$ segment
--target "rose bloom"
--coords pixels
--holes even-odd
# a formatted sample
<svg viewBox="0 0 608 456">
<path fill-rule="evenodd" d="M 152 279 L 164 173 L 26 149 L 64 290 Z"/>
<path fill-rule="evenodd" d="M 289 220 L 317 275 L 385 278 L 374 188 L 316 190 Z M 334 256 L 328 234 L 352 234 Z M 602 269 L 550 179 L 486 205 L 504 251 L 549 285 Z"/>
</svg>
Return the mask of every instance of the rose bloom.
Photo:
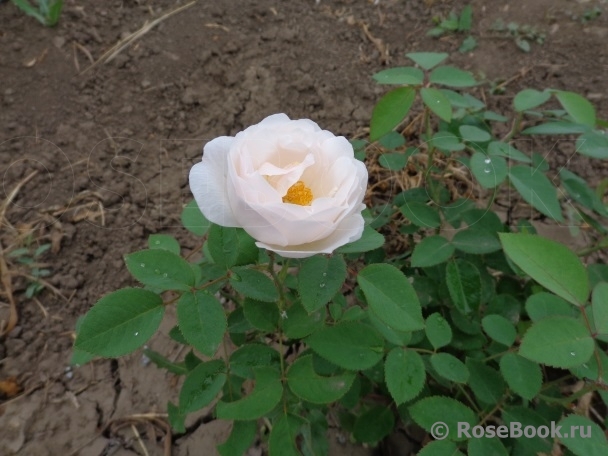
<svg viewBox="0 0 608 456">
<path fill-rule="evenodd" d="M 207 219 L 216 224 L 227 227 L 241 227 L 257 241 L 255 245 L 278 253 L 284 257 L 303 258 L 319 253 L 330 253 L 342 245 L 358 240 L 364 230 L 364 221 L 361 212 L 365 207 L 363 203 L 368 177 L 365 165 L 354 157 L 352 145 L 343 137 L 337 137 L 308 119 L 291 120 L 284 114 L 275 114 L 239 133 L 234 137 L 218 137 L 205 145 L 201 162 L 194 165 L 190 172 L 189 183 L 198 206 Z"/>
</svg>

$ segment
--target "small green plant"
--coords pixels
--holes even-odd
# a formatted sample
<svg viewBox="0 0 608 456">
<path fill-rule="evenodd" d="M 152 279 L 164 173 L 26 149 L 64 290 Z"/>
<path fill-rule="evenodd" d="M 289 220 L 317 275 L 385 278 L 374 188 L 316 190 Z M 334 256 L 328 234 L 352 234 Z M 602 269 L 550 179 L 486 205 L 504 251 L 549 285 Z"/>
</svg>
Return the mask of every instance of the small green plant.
<svg viewBox="0 0 608 456">
<path fill-rule="evenodd" d="M 16 263 L 26 268 L 27 273 L 21 274 L 29 281 L 25 291 L 25 297 L 29 299 L 41 292 L 46 286 L 38 280 L 49 276 L 51 272 L 46 265 L 40 263 L 41 256 L 51 248 L 51 244 L 48 243 L 37 246 L 33 243 L 31 237 L 27 237 L 25 246 L 13 250 L 8 253 L 7 257 Z"/>
<path fill-rule="evenodd" d="M 602 10 L 598 5 L 593 8 L 585 10 L 581 18 L 580 19 L 583 24 L 587 23 L 596 19 L 601 15 Z"/>
<path fill-rule="evenodd" d="M 49 27 L 55 26 L 59 19 L 63 6 L 63 0 L 36 0 L 37 8 L 32 5 L 28 0 L 10 0 L 27 15 L 32 16 L 42 24 Z"/>
<path fill-rule="evenodd" d="M 543 44 L 547 35 L 534 27 L 529 25 L 521 25 L 515 22 L 511 22 L 506 25 L 502 19 L 497 19 L 492 27 L 492 30 L 508 38 L 513 39 L 518 48 L 527 53 L 531 51 L 531 43 Z"/>
<path fill-rule="evenodd" d="M 469 34 L 472 26 L 472 7 L 468 5 L 463 8 L 463 9 L 459 15 L 454 11 L 450 12 L 447 18 L 434 17 L 433 20 L 435 22 L 436 26 L 427 32 L 428 36 L 438 37 L 450 32 L 455 33 L 465 33 Z M 469 35 L 463 40 L 458 52 L 464 53 L 473 50 L 477 45 L 477 41 L 473 36 Z"/>
</svg>

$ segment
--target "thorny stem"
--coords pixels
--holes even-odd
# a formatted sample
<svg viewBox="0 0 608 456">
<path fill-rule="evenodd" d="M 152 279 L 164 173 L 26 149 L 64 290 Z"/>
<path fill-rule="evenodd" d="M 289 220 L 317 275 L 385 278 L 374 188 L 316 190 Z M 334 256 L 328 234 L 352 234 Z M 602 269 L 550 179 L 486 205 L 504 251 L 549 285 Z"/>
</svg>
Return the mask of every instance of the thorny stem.
<svg viewBox="0 0 608 456">
<path fill-rule="evenodd" d="M 228 384 L 228 392 L 231 402 L 233 398 L 232 384 L 230 380 L 230 367 L 228 351 L 226 342 L 226 338 L 224 337 L 222 342 L 224 354 L 226 365 L 227 370 L 226 373 Z"/>
<path fill-rule="evenodd" d="M 430 170 L 433 166 L 435 152 L 435 148 L 430 140 L 432 137 L 432 130 L 430 118 L 430 109 L 425 107 L 424 118 L 424 122 L 425 124 L 428 149 L 428 153 L 427 174 L 430 173 Z M 435 194 L 436 189 L 432 186 L 431 191 L 433 200 L 436 200 L 438 195 Z"/>
<path fill-rule="evenodd" d="M 280 315 L 278 323 L 278 328 L 279 332 L 278 337 L 280 353 L 280 361 L 281 377 L 283 381 L 286 379 L 285 364 L 284 357 L 283 334 L 282 324 L 283 318 L 283 313 L 285 310 L 286 301 L 283 284 L 288 270 L 288 262 L 286 259 L 283 263 L 280 273 L 278 275 L 275 270 L 275 253 L 270 251 L 268 253 L 269 257 L 268 270 L 272 277 L 279 294 L 278 308 L 279 308 Z M 284 398 L 283 403 L 283 408 L 285 413 L 287 413 L 287 405 Z"/>
</svg>

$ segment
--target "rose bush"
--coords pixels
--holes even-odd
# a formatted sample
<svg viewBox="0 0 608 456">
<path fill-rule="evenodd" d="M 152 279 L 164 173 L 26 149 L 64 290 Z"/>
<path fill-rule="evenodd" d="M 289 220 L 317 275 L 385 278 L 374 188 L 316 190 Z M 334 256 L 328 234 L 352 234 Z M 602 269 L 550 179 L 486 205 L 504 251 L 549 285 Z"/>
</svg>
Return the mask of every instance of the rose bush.
<svg viewBox="0 0 608 456">
<path fill-rule="evenodd" d="M 191 168 L 189 179 L 191 190 L 200 209 L 207 219 L 216 224 L 228 227 L 241 227 L 255 239 L 258 246 L 276 252 L 285 257 L 303 258 L 319 253 L 330 253 L 342 245 L 358 240 L 363 233 L 364 221 L 361 214 L 368 176 L 365 165 L 354 157 L 353 146 L 343 137 L 338 137 L 308 119 L 292 120 L 284 114 L 275 114 L 231 137 L 218 137 L 205 145 L 202 160 Z"/>
</svg>

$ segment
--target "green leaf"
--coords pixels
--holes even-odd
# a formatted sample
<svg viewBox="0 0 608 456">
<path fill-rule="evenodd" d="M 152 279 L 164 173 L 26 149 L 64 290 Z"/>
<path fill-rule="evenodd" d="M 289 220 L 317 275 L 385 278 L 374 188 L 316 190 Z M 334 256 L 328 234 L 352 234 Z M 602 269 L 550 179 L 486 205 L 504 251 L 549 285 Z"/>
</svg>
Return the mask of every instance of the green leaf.
<svg viewBox="0 0 608 456">
<path fill-rule="evenodd" d="M 215 264 L 226 269 L 238 265 L 249 264 L 253 263 L 257 260 L 259 251 L 255 244 L 255 240 L 243 230 L 239 228 L 222 227 L 214 224 L 210 227 L 207 244 L 209 252 Z"/>
<path fill-rule="evenodd" d="M 258 301 L 253 299 L 247 298 L 243 303 L 243 310 L 245 317 L 253 327 L 259 330 L 267 332 L 272 332 L 277 329 L 280 316 L 278 307 L 276 303 L 262 301 Z"/>
<path fill-rule="evenodd" d="M 221 456 L 242 456 L 252 445 L 256 436 L 257 430 L 257 422 L 252 420 L 253 421 L 234 421 L 232 427 L 231 433 L 225 442 L 217 446 L 217 449 Z"/>
<path fill-rule="evenodd" d="M 452 341 L 452 330 L 448 321 L 439 313 L 433 313 L 426 318 L 425 330 L 427 338 L 435 350 L 447 345 Z"/>
<path fill-rule="evenodd" d="M 340 399 L 351 387 L 355 377 L 355 373 L 349 372 L 329 377 L 324 377 L 319 375 L 314 371 L 312 355 L 298 357 L 292 364 L 287 373 L 287 383 L 294 394 L 304 400 L 316 404 L 326 404 L 334 402 Z"/>
<path fill-rule="evenodd" d="M 418 456 L 464 456 L 464 455 L 453 442 L 446 440 L 435 440 L 427 443 L 418 454 Z"/>
<path fill-rule="evenodd" d="M 399 331 L 395 330 L 390 327 L 376 316 L 373 311 L 370 310 L 367 314 L 367 316 L 372 324 L 387 341 L 394 345 L 399 346 L 404 346 L 408 344 L 411 338 L 412 333 L 407 331 Z"/>
<path fill-rule="evenodd" d="M 536 281 L 549 290 L 578 306 L 584 305 L 589 294 L 589 281 L 584 267 L 577 256 L 564 245 L 537 235 L 525 234 L 500 233 L 499 236 L 505 252 L 514 263 Z"/>
<path fill-rule="evenodd" d="M 179 405 L 180 413 L 185 414 L 190 413 L 203 408 L 214 400 L 221 390 L 226 380 L 225 367 L 224 363 L 219 360 L 213 360 L 208 362 L 198 364 L 186 377 L 180 393 Z"/>
<path fill-rule="evenodd" d="M 81 323 L 74 346 L 78 350 L 94 355 L 114 358 L 128 354 L 145 344 L 158 328 L 163 317 L 165 308 L 162 300 L 158 295 L 147 290 L 132 288 L 124 288 L 111 293 L 103 297 L 88 311 Z"/>
<path fill-rule="evenodd" d="M 128 270 L 136 279 L 145 285 L 161 290 L 175 290 L 188 291 L 194 284 L 194 276 L 190 264 L 179 256 L 166 250 L 143 250 L 125 256 L 125 262 Z"/>
<path fill-rule="evenodd" d="M 463 150 L 465 146 L 460 140 L 457 136 L 452 133 L 445 131 L 441 131 L 435 133 L 430 141 L 433 146 L 443 151 L 451 152 Z M 451 107 L 450 109 L 450 116 L 451 114 Z"/>
<path fill-rule="evenodd" d="M 452 106 L 448 98 L 440 91 L 434 88 L 425 88 L 420 89 L 420 94 L 424 104 L 435 114 L 441 119 L 448 123 L 451 122 L 452 116 Z"/>
<path fill-rule="evenodd" d="M 55 25 L 58 21 L 63 7 L 63 0 L 55 0 L 50 6 L 47 16 L 46 25 L 51 27 Z"/>
<path fill-rule="evenodd" d="M 595 286 L 592 296 L 592 308 L 593 316 L 596 332 L 599 334 L 608 334 L 608 283 L 602 282 Z"/>
<path fill-rule="evenodd" d="M 167 371 L 177 375 L 184 375 L 188 373 L 188 369 L 185 367 L 184 363 L 174 363 L 169 360 L 157 352 L 148 348 L 144 348 L 143 352 L 145 356 L 158 367 L 162 369 L 166 369 Z"/>
<path fill-rule="evenodd" d="M 404 168 L 407 163 L 409 156 L 405 154 L 401 153 L 383 153 L 379 158 L 379 164 L 383 167 L 392 171 L 398 171 Z"/>
<path fill-rule="evenodd" d="M 76 348 L 73 348 L 71 357 L 69 362 L 70 366 L 81 366 L 86 364 L 95 358 L 95 355 Z"/>
<path fill-rule="evenodd" d="M 259 366 L 280 367 L 280 355 L 276 350 L 266 345 L 254 343 L 249 343 L 240 347 L 231 354 L 229 363 L 231 373 L 243 378 L 254 379 L 254 369 Z"/>
<path fill-rule="evenodd" d="M 364 370 L 373 366 L 383 357 L 384 339 L 371 327 L 362 323 L 353 321 L 340 323 L 330 327 L 325 327 L 314 333 L 306 339 L 306 343 L 319 355 L 338 366 L 351 370 Z"/>
<path fill-rule="evenodd" d="M 410 109 L 415 99 L 416 91 L 410 87 L 401 87 L 392 90 L 387 93 L 381 98 L 373 109 L 370 127 L 370 141 L 376 141 L 394 128 L 403 121 Z"/>
<path fill-rule="evenodd" d="M 541 426 L 546 426 L 550 428 L 551 424 L 548 420 L 533 409 L 526 406 L 508 406 L 503 408 L 502 417 L 505 425 L 509 427 L 517 423 L 520 425 L 522 430 L 528 426 L 532 426 L 537 429 Z M 543 438 L 538 436 L 530 438 L 523 436 L 514 441 L 516 454 L 525 455 L 537 455 L 540 453 L 550 454 L 554 445 L 554 438 L 550 436 Z"/>
<path fill-rule="evenodd" d="M 498 403 L 505 392 L 505 384 L 499 372 L 489 366 L 482 361 L 470 358 L 466 358 L 466 366 L 470 372 L 470 376 L 468 384 L 478 401 L 487 404 L 493 405 Z"/>
<path fill-rule="evenodd" d="M 430 356 L 430 363 L 437 373 L 437 374 L 446 379 L 458 383 L 467 383 L 470 374 L 467 366 L 454 356 L 448 353 L 436 353 Z"/>
<path fill-rule="evenodd" d="M 230 276 L 230 284 L 237 292 L 242 294 L 247 297 L 260 301 L 271 302 L 275 302 L 279 299 L 279 294 L 273 281 L 266 275 L 260 271 L 253 269 L 243 267 L 241 268 L 234 268 Z"/>
<path fill-rule="evenodd" d="M 446 282 L 452 302 L 461 313 L 467 314 L 479 307 L 481 296 L 481 277 L 477 268 L 470 262 L 458 259 L 453 261 L 448 262 L 446 270 Z"/>
<path fill-rule="evenodd" d="M 545 103 L 551 97 L 551 93 L 546 91 L 541 92 L 533 89 L 524 89 L 517 94 L 513 100 L 513 104 L 516 111 L 521 112 L 528 110 L 533 109 Z"/>
<path fill-rule="evenodd" d="M 476 39 L 472 36 L 468 36 L 462 41 L 461 45 L 458 49 L 460 53 L 465 53 L 469 52 L 473 50 L 477 47 L 478 43 Z"/>
<path fill-rule="evenodd" d="M 468 443 L 468 456 L 509 456 L 509 453 L 499 439 L 495 437 L 491 438 L 485 437 L 483 438 L 472 438 Z"/>
<path fill-rule="evenodd" d="M 576 151 L 579 153 L 593 158 L 604 159 L 608 159 L 608 135 L 602 131 L 594 130 L 584 133 L 578 137 L 576 143 Z"/>
<path fill-rule="evenodd" d="M 268 443 L 269 445 L 269 456 L 301 456 L 301 454 L 297 448 L 296 439 L 299 433 L 299 430 L 303 423 L 301 418 L 291 414 L 286 414 L 280 416 L 273 424 Z"/>
<path fill-rule="evenodd" d="M 300 295 L 303 307 L 310 313 L 317 310 L 325 306 L 337 292 L 339 292 L 346 278 L 347 273 L 346 264 L 342 256 L 338 254 L 329 257 L 320 255 L 316 255 L 303 261 L 298 276 L 298 291 Z"/>
<path fill-rule="evenodd" d="M 414 85 L 420 85 L 423 83 L 424 75 L 420 69 L 413 67 L 395 67 L 397 68 L 392 68 L 381 71 L 373 75 L 373 77 L 378 83 L 383 84 Z"/>
<path fill-rule="evenodd" d="M 26 15 L 33 17 L 37 20 L 44 25 L 49 25 L 45 17 L 35 8 L 30 4 L 28 0 L 11 0 L 14 4 L 20 8 Z"/>
<path fill-rule="evenodd" d="M 557 316 L 546 318 L 534 323 L 525 334 L 520 347 L 519 354 L 527 359 L 554 367 L 569 368 L 583 364 L 591 358 L 594 350 L 594 341 L 585 325 L 578 320 L 570 317 Z"/>
<path fill-rule="evenodd" d="M 415 225 L 427 228 L 435 228 L 440 226 L 441 222 L 438 211 L 434 208 L 423 203 L 415 202 L 409 202 L 400 207 L 400 210 L 407 219 L 411 221 Z"/>
<path fill-rule="evenodd" d="M 162 234 L 151 234 L 148 240 L 148 245 L 150 249 L 160 249 L 169 251 L 177 255 L 181 254 L 180 253 L 180 246 L 177 240 L 173 236 Z"/>
<path fill-rule="evenodd" d="M 466 5 L 461 12 L 459 19 L 458 30 L 461 31 L 468 31 L 471 29 L 472 21 L 472 9 L 471 5 Z"/>
<path fill-rule="evenodd" d="M 487 111 L 483 112 L 483 119 L 485 120 L 497 122 L 507 122 L 509 119 L 505 116 L 499 114 L 493 111 Z"/>
<path fill-rule="evenodd" d="M 482 187 L 487 188 L 493 188 L 500 184 L 506 179 L 508 172 L 507 164 L 503 157 L 497 156 L 486 155 L 480 152 L 476 152 L 471 156 L 470 167 L 473 174 Z"/>
<path fill-rule="evenodd" d="M 541 124 L 526 129 L 522 131 L 522 134 L 547 134 L 551 135 L 558 134 L 571 134 L 584 133 L 589 131 L 590 127 L 581 124 L 563 121 L 555 121 Z"/>
<path fill-rule="evenodd" d="M 491 156 L 499 156 L 509 158 L 513 160 L 519 161 L 527 163 L 531 163 L 532 161 L 527 155 L 520 151 L 516 149 L 512 146 L 506 143 L 498 141 L 493 141 L 488 144 L 487 153 Z"/>
<path fill-rule="evenodd" d="M 204 216 L 200 210 L 195 200 L 191 200 L 184 208 L 181 215 L 181 221 L 185 228 L 194 234 L 200 236 L 204 236 L 207 232 L 211 224 Z"/>
<path fill-rule="evenodd" d="M 517 334 L 516 330 L 511 321 L 500 315 L 487 315 L 482 320 L 482 326 L 487 335 L 499 343 L 510 347 L 515 341 Z"/>
<path fill-rule="evenodd" d="M 558 315 L 574 317 L 577 313 L 576 309 L 571 306 L 567 301 L 553 294 L 545 292 L 540 292 L 532 295 L 527 299 L 525 307 L 529 317 L 533 321 L 537 321 L 549 316 L 558 316 Z"/>
<path fill-rule="evenodd" d="M 389 391 L 396 404 L 399 405 L 415 398 L 421 392 L 425 382 L 425 370 L 423 361 L 419 354 L 412 350 L 407 350 L 397 347 L 390 351 L 386 358 L 384 366 L 386 384 Z"/>
<path fill-rule="evenodd" d="M 280 402 L 283 392 L 279 371 L 269 367 L 257 367 L 253 368 L 255 376 L 255 385 L 253 391 L 248 395 L 242 398 L 232 402 L 227 402 L 221 401 L 216 404 L 216 414 L 219 419 L 234 420 L 254 420 L 262 417 L 271 411 Z"/>
<path fill-rule="evenodd" d="M 444 53 L 416 52 L 418 53 L 409 53 L 405 55 L 412 60 L 425 70 L 429 70 L 445 60 L 450 54 Z"/>
<path fill-rule="evenodd" d="M 459 132 L 462 139 L 468 142 L 475 143 L 484 143 L 489 141 L 493 138 L 487 131 L 475 126 L 469 125 L 461 125 L 459 128 Z"/>
<path fill-rule="evenodd" d="M 474 227 L 458 231 L 452 240 L 452 245 L 457 249 L 466 253 L 475 254 L 487 254 L 501 250 L 501 245 L 496 235 L 482 228 L 476 228 Z"/>
<path fill-rule="evenodd" d="M 210 357 L 214 355 L 222 341 L 225 332 L 227 328 L 227 322 L 225 313 L 221 303 L 213 295 L 203 290 L 192 293 L 184 293 L 179 300 L 177 306 L 178 325 L 183 336 L 196 350 Z"/>
<path fill-rule="evenodd" d="M 564 168 L 560 169 L 560 178 L 562 185 L 572 199 L 591 210 L 594 209 L 595 204 L 601 203 L 593 191 L 582 178 Z"/>
<path fill-rule="evenodd" d="M 171 402 L 168 402 L 167 407 L 167 412 L 169 424 L 174 431 L 178 433 L 186 433 L 185 422 L 185 414 L 181 412 L 179 408 Z"/>
<path fill-rule="evenodd" d="M 383 246 L 385 241 L 384 236 L 379 233 L 367 225 L 364 229 L 362 237 L 358 240 L 340 247 L 336 252 L 345 254 L 350 253 L 361 253 L 377 249 Z"/>
<path fill-rule="evenodd" d="M 608 282 L 608 265 L 604 264 L 589 264 L 587 267 L 591 285 L 594 287 L 601 282 Z"/>
<path fill-rule="evenodd" d="M 378 141 L 380 145 L 387 149 L 392 150 L 400 147 L 405 145 L 406 141 L 403 135 L 395 131 L 391 131 L 385 135 Z"/>
<path fill-rule="evenodd" d="M 563 107 L 576 123 L 594 127 L 596 123 L 596 116 L 595 109 L 589 101 L 580 95 L 572 92 L 561 91 L 556 93 L 556 97 Z"/>
<path fill-rule="evenodd" d="M 540 392 L 542 385 L 542 372 L 539 365 L 514 353 L 507 353 L 501 357 L 499 362 L 501 374 L 511 390 L 525 399 L 532 400 Z"/>
<path fill-rule="evenodd" d="M 436 396 L 431 396 L 420 400 L 408 408 L 408 410 L 413 420 L 424 429 L 429 432 L 433 429 L 433 425 L 437 422 L 442 422 L 446 424 L 450 432 L 446 437 L 450 440 L 466 440 L 464 436 L 459 439 L 457 432 L 459 422 L 466 422 L 472 427 L 476 425 L 477 421 L 475 413 L 468 407 L 456 400 L 448 397 Z"/>
<path fill-rule="evenodd" d="M 388 407 L 377 405 L 371 408 L 358 417 L 355 423 L 353 431 L 353 435 L 356 440 L 363 443 L 375 444 L 391 433 L 394 426 L 394 418 L 393 411 Z"/>
<path fill-rule="evenodd" d="M 375 314 L 388 326 L 399 331 L 413 331 L 425 328 L 420 305 L 416 292 L 403 273 L 392 265 L 376 263 L 368 266 L 361 270 L 357 277 L 357 281 L 365 295 L 369 306 Z"/>
<path fill-rule="evenodd" d="M 447 261 L 453 254 L 455 250 L 454 246 L 445 237 L 438 235 L 434 235 L 425 238 L 415 246 L 411 258 L 411 267 L 430 267 Z"/>
<path fill-rule="evenodd" d="M 299 339 L 304 338 L 323 326 L 325 315 L 325 311 L 321 309 L 310 314 L 298 303 L 293 305 L 286 311 L 287 317 L 283 321 L 283 329 L 287 337 L 293 339 Z"/>
<path fill-rule="evenodd" d="M 558 221 L 564 220 L 562 215 L 556 189 L 546 175 L 532 167 L 519 165 L 511 168 L 509 174 L 509 179 L 526 202 L 527 202 L 540 212 Z"/>
<path fill-rule="evenodd" d="M 563 429 L 561 441 L 571 452 L 578 456 L 603 456 L 608 454 L 608 445 L 604 431 L 594 422 L 588 418 L 579 415 L 571 414 L 558 423 Z"/>
<path fill-rule="evenodd" d="M 174 325 L 169 332 L 169 337 L 175 341 L 181 344 L 187 345 L 188 343 L 181 332 L 178 325 Z"/>
<path fill-rule="evenodd" d="M 431 83 L 444 85 L 452 87 L 471 87 L 477 84 L 476 80 L 471 73 L 451 66 L 441 66 L 434 69 L 431 73 L 429 78 Z"/>
<path fill-rule="evenodd" d="M 529 53 L 531 49 L 529 42 L 525 39 L 521 38 L 520 36 L 516 36 L 515 41 L 516 44 L 518 48 L 527 53 Z"/>
</svg>

